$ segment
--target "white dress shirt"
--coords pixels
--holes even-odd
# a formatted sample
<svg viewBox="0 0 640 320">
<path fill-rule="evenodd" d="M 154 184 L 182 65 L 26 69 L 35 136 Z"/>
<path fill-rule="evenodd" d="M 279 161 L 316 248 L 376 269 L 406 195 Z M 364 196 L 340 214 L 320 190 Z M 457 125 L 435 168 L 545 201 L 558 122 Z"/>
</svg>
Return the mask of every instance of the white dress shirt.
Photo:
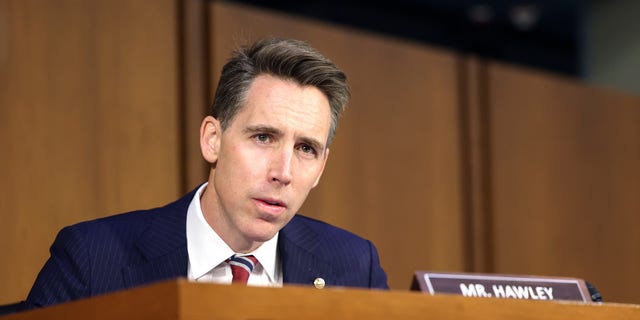
<svg viewBox="0 0 640 320">
<path fill-rule="evenodd" d="M 226 260 L 236 253 L 226 244 L 207 222 L 204 217 L 200 201 L 202 194 L 208 183 L 204 183 L 196 192 L 188 208 L 187 215 L 186 231 L 189 262 L 188 267 L 188 279 L 191 281 L 229 284 L 232 280 L 231 268 Z M 257 286 L 282 286 L 282 273 L 277 250 L 278 233 L 273 238 L 264 243 L 257 249 L 250 253 L 259 260 L 248 279 L 248 285 Z"/>
</svg>

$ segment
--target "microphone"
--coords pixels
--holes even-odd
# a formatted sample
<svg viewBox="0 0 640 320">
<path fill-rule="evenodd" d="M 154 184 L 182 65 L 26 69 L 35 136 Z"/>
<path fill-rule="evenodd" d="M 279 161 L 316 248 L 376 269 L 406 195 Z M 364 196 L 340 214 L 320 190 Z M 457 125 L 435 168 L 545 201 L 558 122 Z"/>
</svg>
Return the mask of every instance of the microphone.
<svg viewBox="0 0 640 320">
<path fill-rule="evenodd" d="M 587 281 L 585 281 L 585 283 L 589 292 L 592 301 L 595 302 L 603 302 L 602 297 L 600 293 L 596 288 L 596 287 Z"/>
</svg>

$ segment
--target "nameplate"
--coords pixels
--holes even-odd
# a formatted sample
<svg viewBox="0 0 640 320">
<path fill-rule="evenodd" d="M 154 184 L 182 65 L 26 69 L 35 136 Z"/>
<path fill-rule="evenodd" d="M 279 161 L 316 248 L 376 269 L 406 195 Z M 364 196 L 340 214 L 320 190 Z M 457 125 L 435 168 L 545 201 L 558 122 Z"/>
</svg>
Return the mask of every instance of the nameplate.
<svg viewBox="0 0 640 320">
<path fill-rule="evenodd" d="M 587 302 L 591 300 L 585 281 L 581 279 L 554 277 L 543 277 L 487 274 L 452 273 L 439 273 L 418 271 L 415 274 L 411 290 L 418 290 L 432 294 L 456 294 L 468 297 L 505 298 L 535 300 L 569 300 Z"/>
</svg>

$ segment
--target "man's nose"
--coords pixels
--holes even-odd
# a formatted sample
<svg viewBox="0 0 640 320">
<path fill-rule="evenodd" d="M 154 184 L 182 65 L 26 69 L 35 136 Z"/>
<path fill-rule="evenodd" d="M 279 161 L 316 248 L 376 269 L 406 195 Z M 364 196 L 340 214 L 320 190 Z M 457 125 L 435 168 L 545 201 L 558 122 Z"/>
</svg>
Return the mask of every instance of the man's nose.
<svg viewBox="0 0 640 320">
<path fill-rule="evenodd" d="M 284 148 L 276 151 L 273 153 L 269 171 L 269 177 L 270 181 L 280 183 L 278 184 L 287 185 L 291 182 L 292 178 L 292 174 L 293 148 Z"/>
</svg>

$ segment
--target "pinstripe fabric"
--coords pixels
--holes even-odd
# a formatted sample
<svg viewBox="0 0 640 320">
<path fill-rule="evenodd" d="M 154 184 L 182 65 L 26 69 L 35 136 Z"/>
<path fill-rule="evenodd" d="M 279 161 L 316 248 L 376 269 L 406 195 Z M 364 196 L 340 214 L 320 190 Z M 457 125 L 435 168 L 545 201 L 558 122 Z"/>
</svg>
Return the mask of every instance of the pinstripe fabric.
<svg viewBox="0 0 640 320">
<path fill-rule="evenodd" d="M 300 215 L 296 215 L 281 231 L 278 244 L 281 256 L 284 283 L 291 283 L 311 285 L 316 278 L 324 278 L 326 286 L 339 286 L 388 289 L 386 274 L 381 267 L 377 251 L 371 242 L 346 231 L 317 220 Z"/>
<path fill-rule="evenodd" d="M 195 190 L 177 201 L 161 208 L 132 212 L 81 223 L 62 229 L 51 247 L 51 255 L 38 276 L 25 302 L 28 308 L 45 306 L 96 295 L 167 279 L 187 276 L 188 260 L 186 241 L 186 214 L 188 206 L 194 195 Z M 324 278 L 326 285 L 381 288 L 387 288 L 386 276 L 380 265 L 376 249 L 370 242 L 343 230 L 313 219 L 296 215 L 280 233 L 278 245 L 282 266 L 284 283 L 291 283 L 312 285 L 315 278 Z"/>
</svg>

